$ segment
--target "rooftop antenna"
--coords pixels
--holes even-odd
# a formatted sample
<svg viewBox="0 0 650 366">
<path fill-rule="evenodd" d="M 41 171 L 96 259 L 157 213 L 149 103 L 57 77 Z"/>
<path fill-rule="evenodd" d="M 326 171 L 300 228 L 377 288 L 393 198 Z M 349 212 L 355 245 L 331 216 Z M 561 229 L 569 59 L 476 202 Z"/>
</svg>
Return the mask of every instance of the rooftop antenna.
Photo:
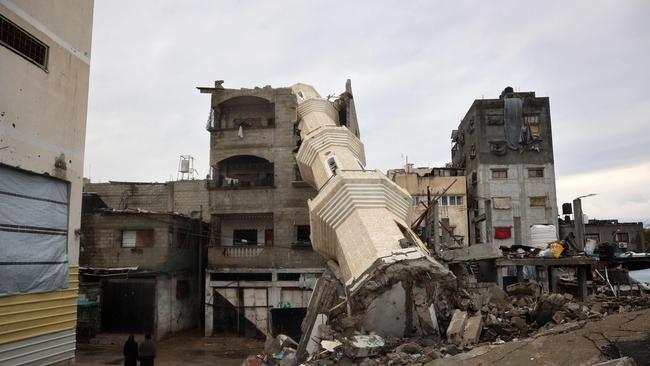
<svg viewBox="0 0 650 366">
<path fill-rule="evenodd" d="M 194 180 L 196 175 L 199 173 L 194 168 L 194 158 L 189 155 L 180 155 L 179 162 L 176 180 Z"/>
</svg>

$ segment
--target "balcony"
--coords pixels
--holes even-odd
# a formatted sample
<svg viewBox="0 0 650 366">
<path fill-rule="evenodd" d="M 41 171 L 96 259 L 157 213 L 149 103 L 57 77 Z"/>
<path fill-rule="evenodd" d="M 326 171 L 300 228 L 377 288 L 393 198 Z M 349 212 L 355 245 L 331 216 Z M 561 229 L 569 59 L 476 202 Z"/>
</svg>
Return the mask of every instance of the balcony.
<svg viewBox="0 0 650 366">
<path fill-rule="evenodd" d="M 239 189 L 262 188 L 274 188 L 274 164 L 262 158 L 250 155 L 238 155 L 223 160 L 212 167 L 212 179 L 207 180 L 207 189 Z"/>
</svg>

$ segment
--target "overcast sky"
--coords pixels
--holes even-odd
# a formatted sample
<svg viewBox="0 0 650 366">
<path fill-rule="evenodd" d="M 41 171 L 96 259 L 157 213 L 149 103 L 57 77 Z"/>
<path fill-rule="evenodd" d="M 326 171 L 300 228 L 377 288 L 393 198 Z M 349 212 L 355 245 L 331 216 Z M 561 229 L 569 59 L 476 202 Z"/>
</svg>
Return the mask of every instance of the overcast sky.
<svg viewBox="0 0 650 366">
<path fill-rule="evenodd" d="M 192 154 L 201 177 L 208 172 L 209 133 L 204 129 L 209 110 L 209 94 L 199 94 L 195 86 L 212 86 L 215 80 L 224 79 L 226 88 L 265 86 L 280 87 L 302 82 L 314 85 L 322 96 L 343 91 L 346 78 L 351 78 L 369 168 L 385 169 L 402 167 L 406 157 L 417 166 L 440 166 L 450 160 L 450 135 L 475 98 L 496 98 L 505 86 L 550 97 L 559 204 L 586 193 L 599 193 L 582 204 L 590 218 L 617 218 L 650 223 L 650 93 L 650 1 L 498 1 L 415 2 L 391 1 L 318 2 L 312 1 L 95 1 L 85 173 L 95 181 L 166 181 L 176 177 L 179 155 Z"/>
</svg>

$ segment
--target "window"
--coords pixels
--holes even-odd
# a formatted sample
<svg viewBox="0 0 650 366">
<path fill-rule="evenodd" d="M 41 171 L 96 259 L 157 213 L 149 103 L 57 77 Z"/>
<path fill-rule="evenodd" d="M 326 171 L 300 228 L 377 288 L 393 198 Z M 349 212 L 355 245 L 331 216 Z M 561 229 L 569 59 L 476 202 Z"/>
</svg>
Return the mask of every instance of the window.
<svg viewBox="0 0 650 366">
<path fill-rule="evenodd" d="M 471 159 L 474 159 L 476 156 L 476 148 L 475 144 L 472 144 L 470 148 L 470 152 L 469 155 Z"/>
<path fill-rule="evenodd" d="M 511 197 L 493 197 L 492 202 L 493 200 L 493 208 L 499 210 L 507 210 L 512 208 Z"/>
<path fill-rule="evenodd" d="M 449 206 L 462 205 L 463 203 L 463 196 L 442 196 L 439 201 L 440 205 L 444 206 L 451 205 Z"/>
<path fill-rule="evenodd" d="M 257 245 L 257 229 L 239 229 L 237 230 L 233 230 L 233 245 Z"/>
<path fill-rule="evenodd" d="M 531 178 L 543 178 L 544 176 L 544 169 L 542 168 L 530 168 L 532 169 L 528 169 L 528 177 Z"/>
<path fill-rule="evenodd" d="M 148 247 L 153 247 L 153 237 L 154 237 L 152 229 L 146 229 L 144 230 L 123 230 L 122 235 L 121 246 L 125 248 Z"/>
<path fill-rule="evenodd" d="M 617 242 L 624 242 L 629 243 L 630 239 L 629 238 L 629 233 L 623 232 L 618 232 L 615 237 Z"/>
<path fill-rule="evenodd" d="M 546 197 L 542 197 L 544 196 L 540 197 L 530 197 L 530 207 L 545 207 L 546 205 Z"/>
<path fill-rule="evenodd" d="M 524 116 L 524 119 L 525 125 L 530 127 L 531 134 L 533 138 L 539 138 L 541 134 L 541 130 L 539 120 L 539 116 L 535 115 L 531 115 L 533 116 Z"/>
<path fill-rule="evenodd" d="M 297 225 L 296 228 L 296 237 L 297 241 L 304 242 L 309 242 L 310 240 L 310 226 L 308 225 Z"/>
<path fill-rule="evenodd" d="M 300 273 L 278 273 L 277 275 L 278 281 L 299 281 L 301 276 Z"/>
<path fill-rule="evenodd" d="M 49 47 L 39 40 L 0 14 L 0 44 L 8 48 L 31 62 L 44 69 L 47 69 L 48 59 Z"/>
<path fill-rule="evenodd" d="M 508 177 L 508 170 L 506 169 L 493 169 L 492 172 L 492 178 L 495 179 L 507 179 Z"/>
<path fill-rule="evenodd" d="M 334 157 L 330 157 L 327 161 L 328 166 L 330 170 L 335 175 L 338 168 L 336 161 Z"/>
</svg>

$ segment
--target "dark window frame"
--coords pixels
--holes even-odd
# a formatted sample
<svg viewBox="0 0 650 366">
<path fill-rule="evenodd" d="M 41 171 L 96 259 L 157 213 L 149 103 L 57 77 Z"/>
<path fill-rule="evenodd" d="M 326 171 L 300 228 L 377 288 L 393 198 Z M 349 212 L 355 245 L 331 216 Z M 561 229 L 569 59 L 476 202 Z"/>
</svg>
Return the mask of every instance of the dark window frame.
<svg viewBox="0 0 650 366">
<path fill-rule="evenodd" d="M 6 17 L 0 14 L 0 44 L 38 67 L 47 73 L 48 70 L 50 47 L 39 39 L 23 28 L 16 24 Z M 16 41 L 14 42 L 20 42 L 25 47 L 29 47 L 29 53 L 24 52 L 27 50 L 18 49 L 8 42 L 10 37 Z M 28 44 L 24 44 L 25 40 L 29 42 Z M 42 59 L 41 61 L 37 60 L 37 57 Z M 39 46 L 43 49 L 38 49 Z M 20 35 L 23 37 L 19 39 Z M 35 52 L 39 53 L 41 54 L 35 54 Z"/>
<path fill-rule="evenodd" d="M 528 171 L 528 178 L 544 178 L 544 168 L 529 168 Z"/>
<path fill-rule="evenodd" d="M 492 169 L 491 172 L 491 178 L 494 179 L 508 179 L 508 169 Z M 498 176 L 501 173 L 505 173 L 505 176 L 502 177 Z"/>
</svg>

